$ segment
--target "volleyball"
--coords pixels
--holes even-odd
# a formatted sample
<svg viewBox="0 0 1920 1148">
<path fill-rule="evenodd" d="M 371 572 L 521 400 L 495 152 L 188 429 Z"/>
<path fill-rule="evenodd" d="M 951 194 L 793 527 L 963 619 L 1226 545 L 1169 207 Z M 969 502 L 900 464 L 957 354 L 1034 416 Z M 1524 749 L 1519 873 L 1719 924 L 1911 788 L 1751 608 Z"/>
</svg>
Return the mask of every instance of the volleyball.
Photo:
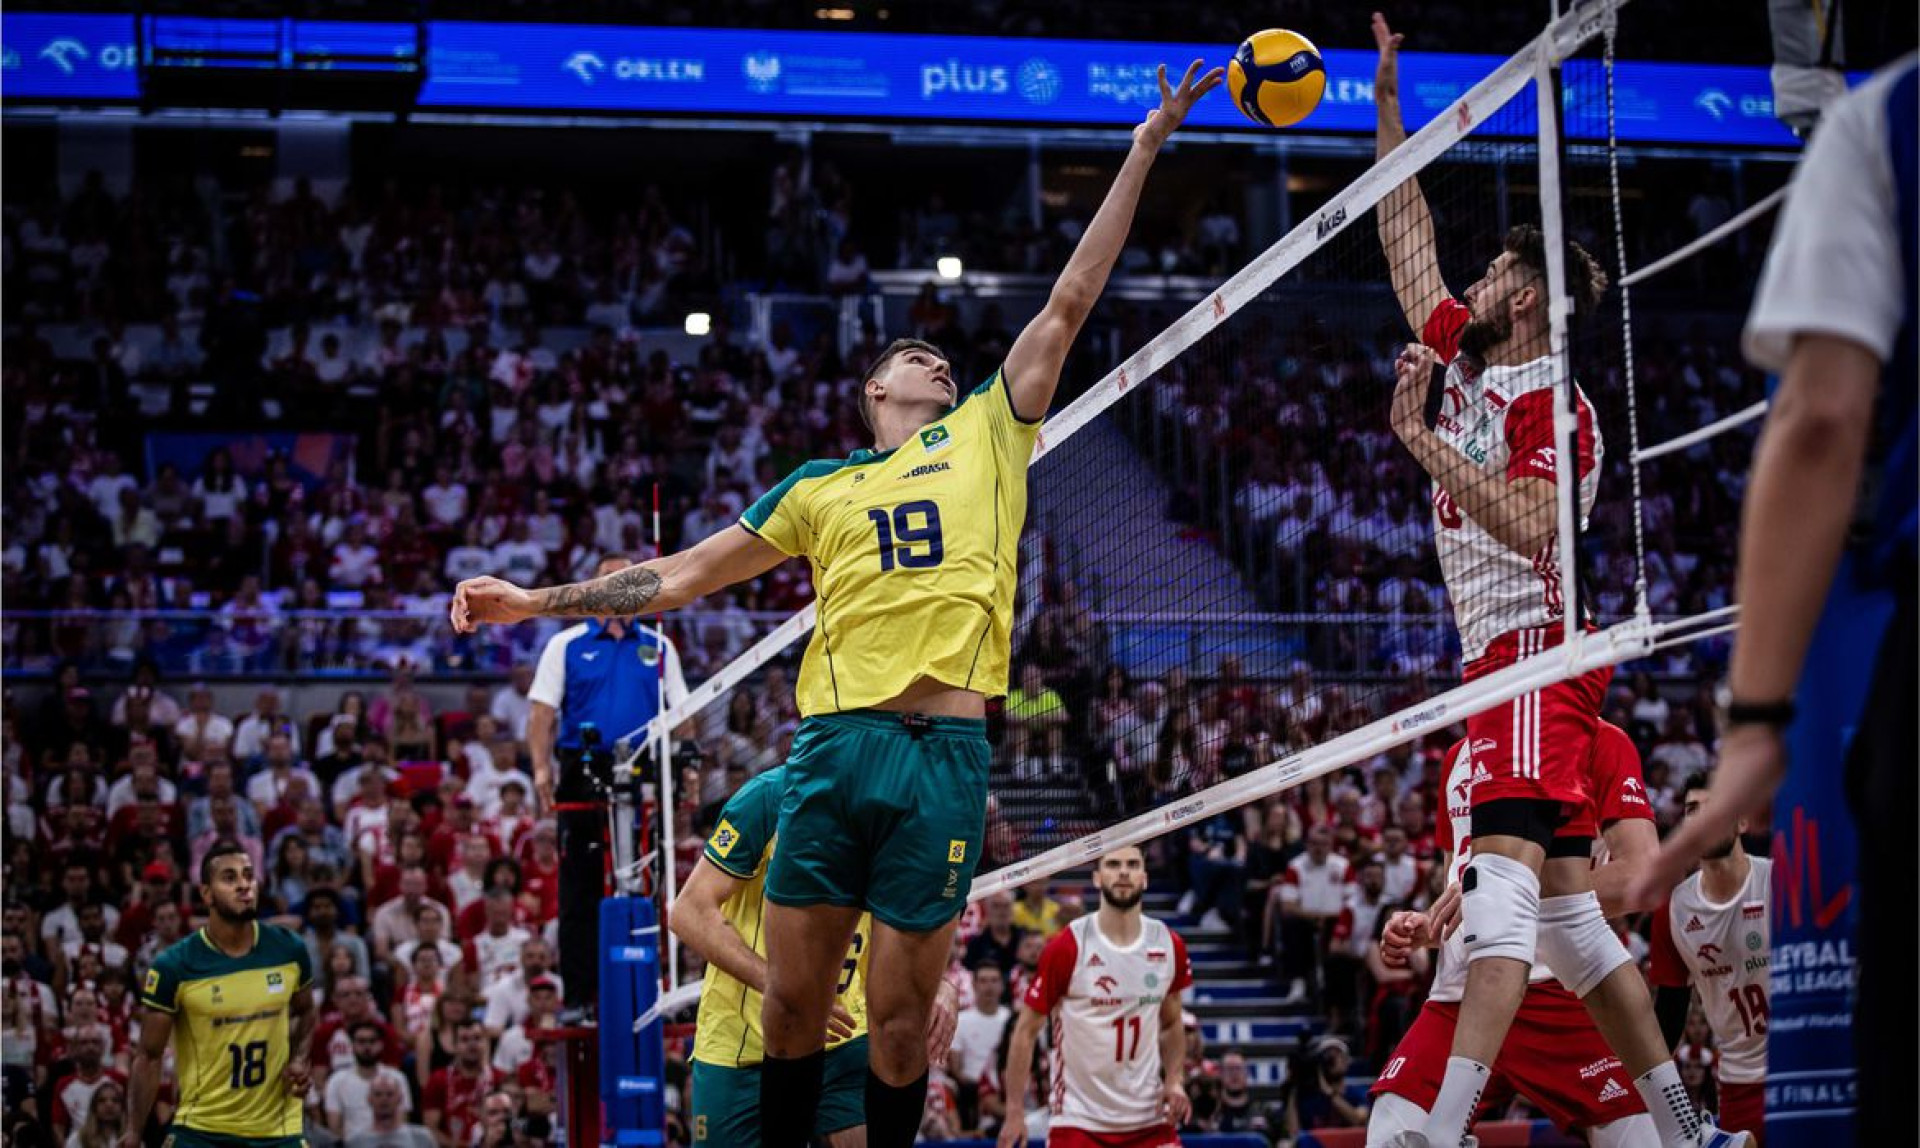
<svg viewBox="0 0 1920 1148">
<path fill-rule="evenodd" d="M 1239 46 L 1227 68 L 1227 84 L 1233 101 L 1246 116 L 1265 127 L 1289 127 L 1303 120 L 1318 106 L 1325 89 L 1326 75 L 1322 57 L 1312 42 L 1296 32 L 1282 29 L 1269 29 L 1252 34 Z"/>
</svg>

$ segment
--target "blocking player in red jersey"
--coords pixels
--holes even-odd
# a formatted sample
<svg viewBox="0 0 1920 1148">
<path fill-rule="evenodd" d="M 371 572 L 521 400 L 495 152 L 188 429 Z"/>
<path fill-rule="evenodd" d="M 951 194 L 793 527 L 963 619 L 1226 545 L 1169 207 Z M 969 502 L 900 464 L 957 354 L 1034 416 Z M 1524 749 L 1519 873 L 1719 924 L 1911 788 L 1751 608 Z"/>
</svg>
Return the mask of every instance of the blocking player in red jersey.
<svg viewBox="0 0 1920 1148">
<path fill-rule="evenodd" d="M 1142 850 L 1129 845 L 1100 857 L 1093 871 L 1101 902 L 1097 913 L 1077 919 L 1046 944 L 1037 973 L 1024 996 L 1006 1060 L 1004 1095 L 1025 1096 L 1033 1051 L 1043 1023 L 1052 1023 L 1051 1119 L 1046 1141 L 1051 1148 L 1161 1148 L 1180 1144 L 1175 1130 L 1191 1111 L 1183 1082 L 1186 1043 L 1180 995 L 1193 981 L 1185 944 L 1170 927 L 1143 914 L 1140 904 L 1148 883 Z M 1028 1139 L 1023 1105 L 1010 1104 L 998 1141 L 1000 1148 L 1022 1148 Z"/>
<path fill-rule="evenodd" d="M 1436 546 L 1472 681 L 1547 650 L 1565 634 L 1558 532 L 1561 451 L 1569 447 L 1579 515 L 1586 516 L 1597 492 L 1602 445 L 1591 407 L 1578 391 L 1573 442 L 1556 442 L 1554 415 L 1561 363 L 1552 352 L 1547 242 L 1538 227 L 1515 227 L 1479 279 L 1457 300 L 1446 288 L 1436 250 L 1434 223 L 1416 179 L 1409 179 L 1382 200 L 1376 216 L 1395 294 L 1411 327 L 1421 336 L 1400 355 L 1390 417 L 1393 431 L 1432 479 Z M 1469 965 L 1452 1050 L 1426 1126 L 1394 1137 L 1403 1148 L 1461 1144 L 1538 958 L 1584 1003 L 1646 1102 L 1667 1146 L 1697 1145 L 1704 1134 L 1653 1017 L 1650 995 L 1620 940 L 1605 921 L 1590 885 L 1591 827 L 1576 823 L 1589 804 L 1584 775 L 1610 673 L 1602 669 L 1561 682 L 1467 719 L 1471 758 L 1484 775 L 1471 789 L 1473 854 L 1461 876 L 1461 935 Z M 1383 158 L 1406 139 L 1397 99 L 1399 38 L 1376 12 L 1378 153 Z M 1566 289 L 1580 316 L 1597 306 L 1608 280 L 1591 255 L 1570 241 L 1563 252 Z M 1435 422 L 1428 424 L 1428 397 L 1442 383 Z"/>
<path fill-rule="evenodd" d="M 1643 1101 L 1625 1082 L 1624 1071 L 1578 998 L 1557 983 L 1545 966 L 1535 963 L 1520 1007 L 1495 1064 L 1482 1107 L 1493 1107 L 1516 1090 L 1538 1104 L 1563 1131 L 1586 1130 L 1596 1148 L 1650 1148 L 1660 1140 Z M 1390 964 L 1403 963 L 1414 944 L 1439 944 L 1439 969 L 1419 1017 L 1384 1064 L 1372 1090 L 1374 1104 L 1368 1128 L 1368 1145 L 1378 1148 L 1405 1130 L 1422 1128 L 1441 1085 L 1467 979 L 1464 943 L 1447 926 L 1458 919 L 1455 886 L 1471 855 L 1471 791 L 1481 770 L 1462 740 L 1449 750 L 1443 775 L 1439 841 L 1449 858 L 1450 890 L 1430 913 L 1396 913 L 1383 937 L 1383 955 Z M 1615 913 L 1631 910 L 1618 900 L 1634 870 L 1659 847 L 1636 748 L 1623 730 L 1602 722 L 1589 761 L 1589 777 L 1607 858 L 1595 875 L 1604 910 Z"/>
<path fill-rule="evenodd" d="M 1670 1046 L 1678 1044 L 1686 1022 L 1692 990 L 1696 988 L 1719 1055 L 1715 1070 L 1719 1101 L 1718 1123 L 1723 1129 L 1748 1132 L 1758 1144 L 1764 1144 L 1767 1037 L 1770 1015 L 1771 859 L 1747 855 L 1739 836 L 1748 826 L 1743 818 L 1728 838 L 1707 849 L 1700 870 L 1681 882 L 1654 916 L 1650 976 L 1664 1035 Z M 1686 815 L 1693 818 L 1711 799 L 1708 774 L 1697 773 L 1686 780 L 1681 794 Z"/>
</svg>

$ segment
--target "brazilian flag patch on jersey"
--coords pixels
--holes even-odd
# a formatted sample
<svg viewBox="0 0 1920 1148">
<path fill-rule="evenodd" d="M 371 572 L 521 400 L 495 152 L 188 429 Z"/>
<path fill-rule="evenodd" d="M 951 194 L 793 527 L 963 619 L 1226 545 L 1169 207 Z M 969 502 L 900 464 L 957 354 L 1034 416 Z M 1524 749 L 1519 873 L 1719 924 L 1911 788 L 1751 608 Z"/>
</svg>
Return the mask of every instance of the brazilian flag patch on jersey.
<svg viewBox="0 0 1920 1148">
<path fill-rule="evenodd" d="M 926 453 L 932 453 L 949 445 L 952 440 L 951 434 L 943 424 L 937 424 L 920 431 L 919 436 L 921 442 Z"/>
<path fill-rule="evenodd" d="M 738 831 L 728 822 L 723 819 L 712 836 L 710 843 L 718 855 L 723 858 L 727 857 L 739 838 Z"/>
</svg>

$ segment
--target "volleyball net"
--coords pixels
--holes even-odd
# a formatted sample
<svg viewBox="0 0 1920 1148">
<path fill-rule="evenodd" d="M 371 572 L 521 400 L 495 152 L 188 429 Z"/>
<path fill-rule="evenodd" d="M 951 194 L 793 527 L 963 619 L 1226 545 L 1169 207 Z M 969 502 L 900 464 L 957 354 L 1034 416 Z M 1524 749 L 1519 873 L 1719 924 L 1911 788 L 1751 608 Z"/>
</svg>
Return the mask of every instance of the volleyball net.
<svg viewBox="0 0 1920 1148">
<path fill-rule="evenodd" d="M 1625 0 L 1576 6 L 1375 162 L 1329 192 L 1273 245 L 1148 337 L 1045 421 L 1033 454 L 1009 697 L 994 729 L 993 802 L 975 901 L 1360 765 L 1416 777 L 1471 715 L 1602 665 L 1664 666 L 1678 658 L 1709 674 L 1734 625 L 1730 596 L 1739 482 L 1700 492 L 1700 472 L 1744 476 L 1763 380 L 1738 368 L 1737 320 L 1746 300 L 1729 297 L 1712 324 L 1675 301 L 1696 300 L 1729 244 L 1761 244 L 1769 200 L 1693 235 L 1677 235 L 1646 189 L 1685 172 L 1623 163 L 1612 133 L 1632 98 L 1614 87 L 1612 45 Z M 679 777 L 710 811 L 743 778 L 783 760 L 793 727 L 792 679 L 814 616 L 811 606 L 758 640 L 653 723 L 652 735 L 694 730 L 711 766 Z M 1488 538 L 1521 555 L 1563 641 L 1463 686 L 1461 608 L 1512 589 L 1512 564 L 1488 549 Z M 1439 493 L 1395 426 L 1396 362 L 1409 342 L 1476 353 L 1476 375 L 1424 372 L 1402 391 L 1400 412 L 1476 464 Z M 1483 385 L 1514 410 L 1486 425 L 1463 425 L 1462 385 Z M 1512 362 L 1511 327 L 1540 324 L 1539 346 Z M 1423 82 L 1401 77 L 1403 103 Z"/>
</svg>

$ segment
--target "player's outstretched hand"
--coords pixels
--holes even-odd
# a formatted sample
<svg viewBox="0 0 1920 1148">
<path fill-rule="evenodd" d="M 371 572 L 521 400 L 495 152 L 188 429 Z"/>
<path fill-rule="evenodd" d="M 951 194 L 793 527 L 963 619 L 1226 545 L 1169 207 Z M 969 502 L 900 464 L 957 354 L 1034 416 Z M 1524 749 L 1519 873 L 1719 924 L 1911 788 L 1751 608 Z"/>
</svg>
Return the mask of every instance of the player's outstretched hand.
<svg viewBox="0 0 1920 1148">
<path fill-rule="evenodd" d="M 1169 86 L 1165 64 L 1159 66 L 1158 75 L 1161 103 L 1134 132 L 1135 140 L 1156 150 L 1184 121 L 1194 104 L 1224 81 L 1225 69 L 1217 66 L 1195 79 L 1204 62 L 1197 59 L 1190 63 L 1178 87 Z"/>
<path fill-rule="evenodd" d="M 1163 1089 L 1163 1103 L 1168 1121 L 1174 1129 L 1178 1129 L 1184 1126 L 1190 1119 L 1192 1111 L 1191 1102 L 1181 1083 L 1176 1080 L 1165 1083 Z"/>
<path fill-rule="evenodd" d="M 289 1057 L 283 1072 L 283 1077 L 289 1096 L 304 1097 L 309 1089 L 311 1080 L 309 1059 L 305 1056 Z"/>
<path fill-rule="evenodd" d="M 1371 16 L 1371 28 L 1379 55 L 1376 72 L 1375 98 L 1397 98 L 1398 77 L 1397 72 L 1398 54 L 1405 35 L 1393 32 L 1384 15 L 1376 10 Z"/>
<path fill-rule="evenodd" d="M 1392 428 L 1397 436 L 1408 443 L 1426 429 L 1425 408 L 1432 372 L 1438 360 L 1434 351 L 1421 343 L 1409 343 L 1397 358 L 1395 366 L 1396 384 L 1392 400 L 1390 418 Z"/>
<path fill-rule="evenodd" d="M 1719 764 L 1713 773 L 1707 801 L 1684 819 L 1632 883 L 1627 894 L 1634 904 L 1657 904 L 1665 900 L 1703 854 L 1734 835 L 1741 819 L 1756 816 L 1766 807 L 1785 776 L 1788 764 L 1784 741 L 1777 729 L 1758 725 L 1732 726 L 1722 739 Z"/>
<path fill-rule="evenodd" d="M 951 982 L 942 978 L 929 1017 L 927 1033 L 927 1054 L 930 1063 L 946 1063 L 957 1028 L 958 1011 L 958 992 Z"/>
<path fill-rule="evenodd" d="M 463 580 L 456 588 L 450 606 L 450 622 L 457 633 L 474 633 L 483 624 L 513 624 L 534 616 L 534 601 L 529 591 L 491 575 Z"/>
<path fill-rule="evenodd" d="M 998 1135 L 997 1148 L 1026 1148 L 1028 1140 L 1024 1104 L 1009 1104 Z"/>
</svg>

